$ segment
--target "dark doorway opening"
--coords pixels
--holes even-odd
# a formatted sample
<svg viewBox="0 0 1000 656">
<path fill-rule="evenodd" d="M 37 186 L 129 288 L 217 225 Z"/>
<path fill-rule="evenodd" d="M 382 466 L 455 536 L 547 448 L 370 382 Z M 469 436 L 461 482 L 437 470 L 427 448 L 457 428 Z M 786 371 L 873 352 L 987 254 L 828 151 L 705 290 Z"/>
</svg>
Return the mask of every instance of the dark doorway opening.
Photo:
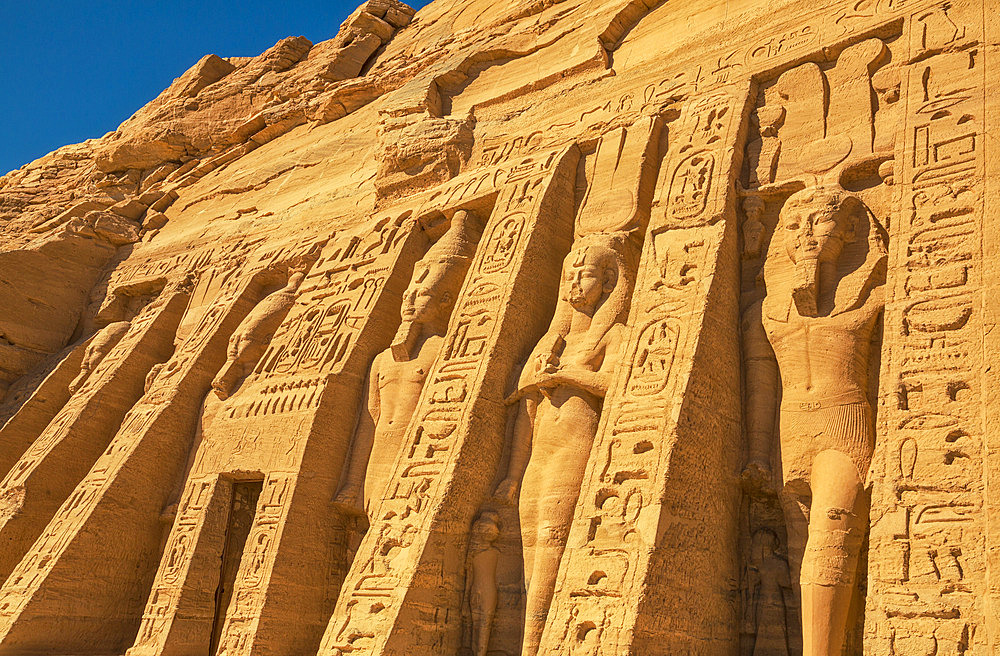
<svg viewBox="0 0 1000 656">
<path fill-rule="evenodd" d="M 233 483 L 232 501 L 228 518 L 224 548 L 222 553 L 219 585 L 215 594 L 215 612 L 209 653 L 214 656 L 217 652 L 228 609 L 232 600 L 235 584 L 246 542 L 253 524 L 258 502 L 262 489 L 263 481 L 237 481 Z"/>
</svg>

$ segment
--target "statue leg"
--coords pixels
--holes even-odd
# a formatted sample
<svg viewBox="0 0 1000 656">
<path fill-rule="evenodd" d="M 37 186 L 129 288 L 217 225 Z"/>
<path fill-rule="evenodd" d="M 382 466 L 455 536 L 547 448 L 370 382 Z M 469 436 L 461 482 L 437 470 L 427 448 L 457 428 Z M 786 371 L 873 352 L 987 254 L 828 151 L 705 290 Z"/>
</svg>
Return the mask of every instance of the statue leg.
<svg viewBox="0 0 1000 656">
<path fill-rule="evenodd" d="M 556 472 L 551 465 L 546 474 L 549 480 L 542 488 L 543 492 L 538 501 L 537 540 L 531 572 L 531 579 L 527 594 L 525 627 L 522 656 L 534 656 L 538 650 L 556 583 L 560 561 L 565 549 L 583 472 L 581 467 L 574 467 L 570 457 L 556 457 L 549 460 L 550 464 L 559 463 L 562 471 Z"/>
<path fill-rule="evenodd" d="M 473 613 L 474 633 L 474 652 L 475 656 L 486 656 L 492 631 L 495 609 L 495 602 L 494 607 L 477 613 Z"/>
<path fill-rule="evenodd" d="M 524 582 L 527 597 L 523 643 L 526 650 L 533 623 L 533 608 L 531 600 L 536 584 L 535 563 L 540 545 L 539 540 L 539 512 L 541 504 L 541 497 L 537 496 L 543 483 L 543 472 L 529 464 L 524 477 L 518 506 L 522 543 Z"/>
<path fill-rule="evenodd" d="M 858 561 L 868 515 L 863 485 L 856 466 L 850 457 L 840 451 L 829 449 L 819 453 L 813 460 L 812 481 L 813 498 L 810 513 L 809 533 L 802 564 L 801 581 L 804 656 L 840 656 L 848 629 L 847 625 L 857 574 Z"/>
</svg>

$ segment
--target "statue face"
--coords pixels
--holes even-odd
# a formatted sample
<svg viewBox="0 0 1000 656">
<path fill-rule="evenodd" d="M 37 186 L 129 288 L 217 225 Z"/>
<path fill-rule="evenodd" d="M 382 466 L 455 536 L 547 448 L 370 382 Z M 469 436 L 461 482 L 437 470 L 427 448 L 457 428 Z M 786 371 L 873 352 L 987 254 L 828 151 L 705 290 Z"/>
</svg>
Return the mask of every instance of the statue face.
<svg viewBox="0 0 1000 656">
<path fill-rule="evenodd" d="M 440 318 L 449 312 L 452 299 L 452 291 L 448 289 L 447 266 L 444 262 L 434 262 L 426 263 L 420 262 L 415 268 L 411 282 L 403 296 L 401 308 L 401 317 L 404 322 L 421 323 L 428 323 Z"/>
<path fill-rule="evenodd" d="M 589 311 L 595 309 L 605 292 L 609 292 L 614 286 L 614 272 L 598 263 L 593 256 L 585 250 L 572 253 L 567 259 L 567 263 L 564 271 L 565 299 L 575 309 L 579 311 Z"/>
<path fill-rule="evenodd" d="M 472 538 L 482 543 L 491 543 L 496 540 L 499 536 L 500 531 L 496 521 L 489 517 L 483 517 L 476 521 L 472 528 Z"/>
<path fill-rule="evenodd" d="M 839 258 L 845 244 L 853 240 L 856 219 L 844 202 L 841 195 L 817 189 L 807 189 L 790 197 L 781 211 L 781 219 L 784 230 L 785 248 L 791 260 L 797 264 L 805 262 L 833 262 Z"/>
</svg>

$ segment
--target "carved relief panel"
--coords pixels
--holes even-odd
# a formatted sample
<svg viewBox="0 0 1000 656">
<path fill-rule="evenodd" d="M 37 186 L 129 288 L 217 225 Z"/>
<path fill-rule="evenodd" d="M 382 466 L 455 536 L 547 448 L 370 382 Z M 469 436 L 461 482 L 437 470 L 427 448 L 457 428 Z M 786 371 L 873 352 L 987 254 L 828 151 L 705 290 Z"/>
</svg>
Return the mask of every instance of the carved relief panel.
<svg viewBox="0 0 1000 656">
<path fill-rule="evenodd" d="M 741 118 L 739 91 L 698 96 L 683 105 L 678 121 L 667 126 L 666 155 L 658 177 L 627 329 L 622 336 L 621 366 L 614 373 L 583 481 L 540 650 L 544 654 L 609 654 L 648 648 L 643 641 L 644 625 L 690 621 L 683 607 L 683 593 L 668 592 L 671 565 L 654 565 L 657 553 L 688 537 L 694 547 L 673 552 L 698 568 L 707 554 L 699 553 L 697 534 L 714 541 L 713 532 L 722 525 L 699 524 L 693 517 L 709 509 L 692 502 L 692 517 L 671 523 L 660 516 L 672 498 L 673 478 L 686 478 L 691 472 L 675 471 L 670 454 L 677 449 L 678 394 L 688 385 L 699 330 L 690 319 L 705 300 L 721 249 L 725 247 L 723 219 L 731 197 L 726 180 L 733 162 L 727 146 L 736 135 Z M 655 649 L 680 650 L 691 648 L 686 642 L 660 642 Z M 727 610 L 707 598 L 701 606 Z M 715 433 L 724 439 L 727 431 L 720 425 Z M 716 635 L 721 651 L 727 637 Z M 706 618 L 716 611 L 697 614 Z"/>
<path fill-rule="evenodd" d="M 886 337 L 890 350 L 883 371 L 879 427 L 885 436 L 874 471 L 871 577 L 867 638 L 871 645 L 901 653 L 931 649 L 937 655 L 986 649 L 987 631 L 980 601 L 986 590 L 986 552 L 984 522 L 984 458 L 981 365 L 985 356 L 978 336 L 983 329 L 982 303 L 984 267 L 982 256 L 985 106 L 986 86 L 981 14 L 972 3 L 936 3 L 909 15 L 905 29 L 907 65 L 901 79 L 906 105 L 900 117 L 900 144 L 895 170 L 896 188 L 890 270 L 893 298 L 886 315 Z"/>
</svg>

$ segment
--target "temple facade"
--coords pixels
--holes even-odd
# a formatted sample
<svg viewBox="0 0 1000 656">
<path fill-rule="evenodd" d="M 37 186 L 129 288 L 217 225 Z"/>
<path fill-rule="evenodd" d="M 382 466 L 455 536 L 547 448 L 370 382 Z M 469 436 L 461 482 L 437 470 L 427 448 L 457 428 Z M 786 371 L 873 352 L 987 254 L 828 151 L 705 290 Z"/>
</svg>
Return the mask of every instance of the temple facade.
<svg viewBox="0 0 1000 656">
<path fill-rule="evenodd" d="M 206 56 L 114 132 L 52 153 L 0 178 L 0 656 L 989 656 L 1000 652 L 1000 412 L 1000 230 L 1000 74 L 1000 20 L 995 0 L 436 0 L 418 12 L 395 0 L 367 0 L 328 42 L 289 37 L 257 57 Z"/>
</svg>

